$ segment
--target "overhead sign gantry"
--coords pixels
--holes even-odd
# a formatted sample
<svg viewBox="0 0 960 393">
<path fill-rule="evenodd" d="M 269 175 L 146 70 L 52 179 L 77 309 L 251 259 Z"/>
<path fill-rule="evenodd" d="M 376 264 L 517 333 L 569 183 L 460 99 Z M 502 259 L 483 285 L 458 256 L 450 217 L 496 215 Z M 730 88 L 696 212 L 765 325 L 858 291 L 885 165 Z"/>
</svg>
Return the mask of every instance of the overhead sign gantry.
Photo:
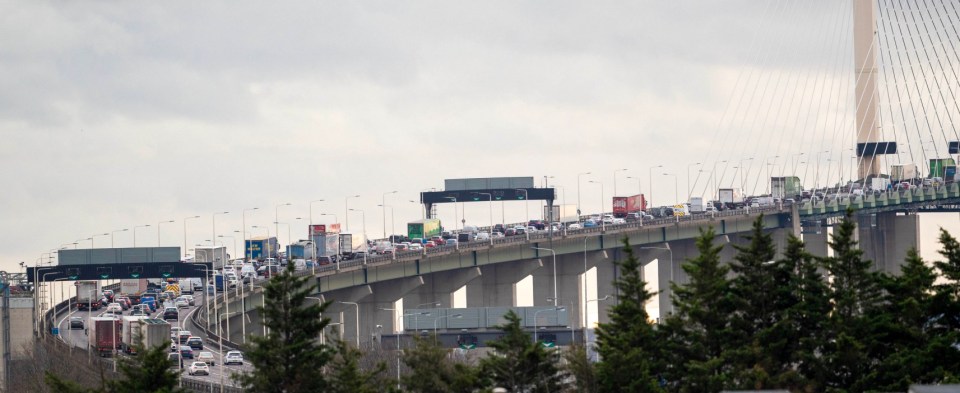
<svg viewBox="0 0 960 393">
<path fill-rule="evenodd" d="M 494 178 L 445 179 L 445 191 L 421 192 L 420 198 L 428 218 L 434 218 L 433 205 L 443 203 L 472 202 L 543 200 L 552 208 L 555 197 L 555 188 L 535 188 L 533 177 L 500 177 Z M 553 208 L 547 210 L 552 212 Z"/>
<path fill-rule="evenodd" d="M 118 248 L 58 250 L 58 266 L 27 267 L 27 278 L 31 283 L 69 280 L 87 280 L 157 278 L 170 278 L 205 277 L 212 268 L 212 263 L 186 263 L 180 260 L 180 247 L 143 247 L 139 248 Z"/>
</svg>

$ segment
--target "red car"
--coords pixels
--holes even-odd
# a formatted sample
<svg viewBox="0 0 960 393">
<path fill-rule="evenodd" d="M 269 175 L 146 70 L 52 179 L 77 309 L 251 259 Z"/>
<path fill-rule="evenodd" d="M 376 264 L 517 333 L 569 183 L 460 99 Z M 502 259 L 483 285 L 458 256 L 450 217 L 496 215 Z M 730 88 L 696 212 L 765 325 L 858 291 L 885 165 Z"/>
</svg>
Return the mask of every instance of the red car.
<svg viewBox="0 0 960 393">
<path fill-rule="evenodd" d="M 429 241 L 424 244 L 424 248 L 434 248 L 437 246 L 433 241 Z"/>
<path fill-rule="evenodd" d="M 431 241 L 437 246 L 441 246 L 446 244 L 446 241 L 440 236 L 434 236 L 429 240 Z"/>
</svg>

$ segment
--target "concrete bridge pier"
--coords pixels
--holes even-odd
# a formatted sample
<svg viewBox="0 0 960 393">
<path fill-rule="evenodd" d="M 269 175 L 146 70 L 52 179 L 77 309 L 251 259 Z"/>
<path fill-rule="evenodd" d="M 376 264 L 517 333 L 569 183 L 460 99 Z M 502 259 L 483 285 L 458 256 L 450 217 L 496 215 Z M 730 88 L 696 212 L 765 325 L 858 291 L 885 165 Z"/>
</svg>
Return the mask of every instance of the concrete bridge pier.
<svg viewBox="0 0 960 393">
<path fill-rule="evenodd" d="M 829 239 L 828 227 L 821 221 L 817 229 L 809 228 L 806 230 L 810 233 L 803 233 L 802 238 L 804 242 L 806 251 L 816 257 L 825 258 L 830 255 L 828 251 L 829 247 L 828 243 Z"/>
<path fill-rule="evenodd" d="M 892 274 L 900 274 L 907 252 L 912 247 L 916 247 L 919 251 L 919 215 L 913 214 L 899 215 L 895 212 L 886 212 L 873 215 L 857 216 L 858 233 L 860 248 L 863 252 L 863 258 L 874 261 L 874 269 Z"/>
<path fill-rule="evenodd" d="M 512 307 L 517 305 L 517 283 L 548 263 L 539 259 L 527 259 L 508 264 L 501 264 L 485 265 L 480 268 L 480 276 L 467 283 L 467 307 Z"/>
<path fill-rule="evenodd" d="M 397 311 L 388 311 L 382 309 L 396 309 L 395 303 L 406 295 L 424 284 L 423 275 L 391 280 L 369 285 L 371 293 L 356 302 L 358 306 L 346 304 L 337 304 L 345 307 L 342 314 L 344 319 L 343 323 L 344 341 L 356 341 L 356 329 L 357 311 L 359 311 L 360 337 L 361 345 L 379 333 L 390 333 L 399 330 L 397 316 Z M 382 328 L 377 328 L 378 324 Z"/>
<path fill-rule="evenodd" d="M 454 300 L 454 293 L 461 288 L 471 282 L 481 277 L 482 273 L 480 267 L 471 267 L 462 269 L 434 273 L 424 276 L 424 285 L 418 287 L 403 297 L 403 301 L 404 309 L 429 308 L 453 308 Z"/>
<path fill-rule="evenodd" d="M 590 252 L 585 262 L 583 254 L 578 253 L 574 254 L 558 255 L 556 261 L 556 293 L 557 301 L 554 303 L 554 278 L 553 259 L 549 252 L 539 254 L 544 266 L 533 273 L 533 306 L 552 306 L 565 307 L 571 320 L 566 322 L 576 328 L 582 327 L 583 303 L 588 299 L 584 299 L 584 281 L 583 276 L 585 263 L 587 270 L 599 263 L 603 258 L 603 252 Z M 588 279 L 586 283 L 588 288 L 596 288 L 596 283 Z"/>
</svg>

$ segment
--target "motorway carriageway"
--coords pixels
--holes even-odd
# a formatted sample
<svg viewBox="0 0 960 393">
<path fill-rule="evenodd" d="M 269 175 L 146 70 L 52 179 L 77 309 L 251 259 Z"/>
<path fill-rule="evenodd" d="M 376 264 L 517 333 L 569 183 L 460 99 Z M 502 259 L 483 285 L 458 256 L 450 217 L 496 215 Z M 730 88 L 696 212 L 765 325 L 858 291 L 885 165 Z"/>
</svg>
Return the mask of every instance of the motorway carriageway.
<svg viewBox="0 0 960 393">
<path fill-rule="evenodd" d="M 198 375 L 193 377 L 187 373 L 189 365 L 195 360 L 184 359 L 184 367 L 182 371 L 182 377 L 218 384 L 221 380 L 221 375 L 225 369 L 227 373 L 223 375 L 223 382 L 225 386 L 236 386 L 230 375 L 236 373 L 245 373 L 253 370 L 253 366 L 245 360 L 242 366 L 237 365 L 223 366 L 221 359 L 221 352 L 218 348 L 217 342 L 211 342 L 203 335 L 201 330 L 195 327 L 190 319 L 192 313 L 203 307 L 203 293 L 194 292 L 194 306 L 179 309 L 179 321 L 168 321 L 173 326 L 179 326 L 185 330 L 189 330 L 193 336 L 201 337 L 204 341 L 204 349 L 193 351 L 195 357 L 202 351 L 211 352 L 215 358 L 216 366 L 210 367 L 210 376 Z M 106 308 L 95 312 L 72 310 L 56 322 L 60 333 L 59 338 L 68 344 L 81 349 L 87 348 L 88 338 L 83 329 L 69 329 L 69 317 L 82 317 L 86 328 L 89 324 L 89 316 L 101 316 Z M 157 312 L 151 315 L 151 318 L 162 319 L 163 307 L 159 307 Z M 118 350 L 121 356 L 127 356 L 122 351 Z M 223 355 L 231 349 L 224 348 Z M 123 311 L 126 316 L 130 311 Z M 170 352 L 168 347 L 165 351 Z"/>
</svg>

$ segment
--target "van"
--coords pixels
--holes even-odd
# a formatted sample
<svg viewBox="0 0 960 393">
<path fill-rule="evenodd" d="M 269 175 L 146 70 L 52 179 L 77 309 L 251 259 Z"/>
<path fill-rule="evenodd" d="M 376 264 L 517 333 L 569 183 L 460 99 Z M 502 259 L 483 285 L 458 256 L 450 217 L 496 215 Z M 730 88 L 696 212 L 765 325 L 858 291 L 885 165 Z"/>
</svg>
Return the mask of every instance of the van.
<svg viewBox="0 0 960 393">
<path fill-rule="evenodd" d="M 480 241 L 489 241 L 490 239 L 490 234 L 487 232 L 480 232 L 476 234 L 475 240 Z"/>
<path fill-rule="evenodd" d="M 475 234 L 479 232 L 479 228 L 477 226 L 471 225 L 464 225 L 464 226 L 460 232 L 461 234 L 466 233 Z"/>
<path fill-rule="evenodd" d="M 256 269 L 253 264 L 245 264 L 241 267 L 240 272 L 240 276 L 243 277 L 255 277 L 257 274 Z"/>
</svg>

